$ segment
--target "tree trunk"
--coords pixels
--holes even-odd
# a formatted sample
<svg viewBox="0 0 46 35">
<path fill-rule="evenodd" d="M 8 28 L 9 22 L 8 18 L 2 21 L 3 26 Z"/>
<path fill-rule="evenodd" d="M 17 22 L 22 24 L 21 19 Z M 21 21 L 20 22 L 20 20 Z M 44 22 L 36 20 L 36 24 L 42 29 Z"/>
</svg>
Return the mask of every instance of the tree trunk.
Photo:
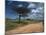
<svg viewBox="0 0 46 35">
<path fill-rule="evenodd" d="M 19 25 L 21 21 L 21 15 L 19 15 Z"/>
</svg>

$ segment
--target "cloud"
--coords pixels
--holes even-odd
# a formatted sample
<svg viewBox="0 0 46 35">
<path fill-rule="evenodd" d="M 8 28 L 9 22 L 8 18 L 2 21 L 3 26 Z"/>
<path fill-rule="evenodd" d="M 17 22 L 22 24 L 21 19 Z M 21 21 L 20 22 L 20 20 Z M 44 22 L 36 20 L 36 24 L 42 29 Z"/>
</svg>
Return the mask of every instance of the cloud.
<svg viewBox="0 0 46 35">
<path fill-rule="evenodd" d="M 36 5 L 32 3 L 30 3 L 27 8 L 34 8 Z"/>
<path fill-rule="evenodd" d="M 19 4 L 18 7 L 23 7 L 23 5 L 21 4 Z"/>
<path fill-rule="evenodd" d="M 28 13 L 28 17 L 26 18 L 33 19 L 43 20 L 44 15 L 43 17 L 44 13 L 44 8 L 40 6 L 35 9 L 32 9 L 32 11 L 29 15 Z"/>
<path fill-rule="evenodd" d="M 33 13 L 39 12 L 39 10 L 35 9 L 37 10 L 33 9 L 32 10 Z"/>
</svg>

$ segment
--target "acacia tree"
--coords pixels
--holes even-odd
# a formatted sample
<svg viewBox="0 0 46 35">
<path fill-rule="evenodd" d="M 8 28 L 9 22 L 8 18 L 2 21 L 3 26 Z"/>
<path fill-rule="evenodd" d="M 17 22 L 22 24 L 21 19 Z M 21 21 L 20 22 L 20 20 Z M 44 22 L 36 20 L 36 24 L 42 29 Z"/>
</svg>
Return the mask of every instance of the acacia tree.
<svg viewBox="0 0 46 35">
<path fill-rule="evenodd" d="M 34 8 L 30 8 L 22 6 L 23 7 L 16 7 L 16 5 L 14 3 L 12 6 L 12 10 L 15 11 L 13 12 L 19 14 L 19 22 L 20 24 L 21 17 L 25 17 L 29 15 L 27 14 L 31 12 L 31 9 L 36 9 Z"/>
<path fill-rule="evenodd" d="M 15 14 L 15 11 L 18 15 L 19 13 L 19 24 L 22 16 L 23 17 L 27 16 L 27 15 L 30 11 L 31 10 L 25 7 L 17 7 L 13 5 L 12 7 L 12 11 L 13 9 Z"/>
</svg>

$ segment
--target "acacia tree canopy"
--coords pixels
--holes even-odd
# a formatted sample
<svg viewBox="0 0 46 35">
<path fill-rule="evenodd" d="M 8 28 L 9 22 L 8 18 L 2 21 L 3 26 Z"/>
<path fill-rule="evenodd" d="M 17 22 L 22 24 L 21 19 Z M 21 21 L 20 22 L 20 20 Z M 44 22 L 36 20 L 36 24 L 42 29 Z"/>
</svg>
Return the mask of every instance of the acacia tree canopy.
<svg viewBox="0 0 46 35">
<path fill-rule="evenodd" d="M 22 17 L 27 16 L 27 15 L 30 11 L 31 10 L 25 7 L 15 7 L 13 4 L 12 11 L 13 9 L 15 14 L 15 12 L 21 15 Z"/>
</svg>

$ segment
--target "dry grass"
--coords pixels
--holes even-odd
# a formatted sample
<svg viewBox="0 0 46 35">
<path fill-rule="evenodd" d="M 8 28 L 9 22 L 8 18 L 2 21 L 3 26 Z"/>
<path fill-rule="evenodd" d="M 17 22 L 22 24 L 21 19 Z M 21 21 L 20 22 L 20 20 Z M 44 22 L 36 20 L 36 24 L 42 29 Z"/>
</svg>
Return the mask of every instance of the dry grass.
<svg viewBox="0 0 46 35">
<path fill-rule="evenodd" d="M 27 33 L 38 32 L 43 32 L 43 26 L 42 22 L 38 22 L 38 23 L 29 24 L 22 27 L 19 27 L 15 29 L 8 31 L 6 33 L 7 35 L 11 34 L 10 35 L 12 34 L 21 33 Z"/>
</svg>

